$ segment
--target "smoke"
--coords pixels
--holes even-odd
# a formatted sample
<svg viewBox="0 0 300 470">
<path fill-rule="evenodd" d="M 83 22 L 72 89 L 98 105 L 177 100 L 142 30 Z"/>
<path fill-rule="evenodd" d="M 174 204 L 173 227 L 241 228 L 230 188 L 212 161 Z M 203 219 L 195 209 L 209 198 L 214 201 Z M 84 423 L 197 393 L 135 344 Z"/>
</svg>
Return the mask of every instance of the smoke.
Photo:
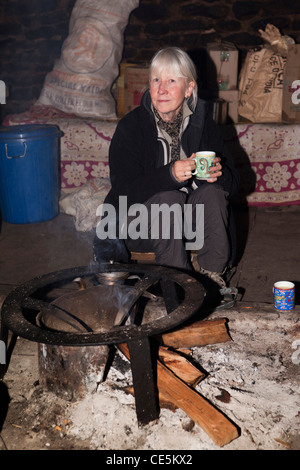
<svg viewBox="0 0 300 470">
<path fill-rule="evenodd" d="M 94 239 L 93 249 L 94 253 L 94 260 L 99 263 L 103 263 L 112 261 L 122 263 L 129 263 L 129 253 L 125 245 L 124 241 L 117 238 L 113 239 L 99 239 L 97 234 Z"/>
</svg>

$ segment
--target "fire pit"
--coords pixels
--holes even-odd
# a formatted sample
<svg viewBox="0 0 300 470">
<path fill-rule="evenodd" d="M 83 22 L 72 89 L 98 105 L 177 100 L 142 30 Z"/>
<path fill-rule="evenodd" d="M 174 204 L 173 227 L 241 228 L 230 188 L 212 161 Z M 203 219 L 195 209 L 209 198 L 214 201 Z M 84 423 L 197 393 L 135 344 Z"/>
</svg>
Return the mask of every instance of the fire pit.
<svg viewBox="0 0 300 470">
<path fill-rule="evenodd" d="M 43 345 L 60 346 L 84 348 L 90 346 L 109 346 L 127 342 L 129 348 L 138 422 L 143 425 L 158 417 L 158 409 L 156 399 L 154 372 L 152 365 L 150 338 L 161 333 L 175 328 L 193 316 L 199 310 L 204 298 L 204 289 L 198 281 L 185 273 L 172 269 L 159 266 L 109 263 L 100 265 L 72 268 L 40 276 L 18 287 L 8 295 L 2 307 L 2 332 L 10 330 L 16 335 Z M 164 310 L 160 309 L 158 315 L 143 312 L 140 307 L 148 297 L 163 299 Z M 80 291 L 73 281 L 79 278 L 86 288 Z"/>
</svg>

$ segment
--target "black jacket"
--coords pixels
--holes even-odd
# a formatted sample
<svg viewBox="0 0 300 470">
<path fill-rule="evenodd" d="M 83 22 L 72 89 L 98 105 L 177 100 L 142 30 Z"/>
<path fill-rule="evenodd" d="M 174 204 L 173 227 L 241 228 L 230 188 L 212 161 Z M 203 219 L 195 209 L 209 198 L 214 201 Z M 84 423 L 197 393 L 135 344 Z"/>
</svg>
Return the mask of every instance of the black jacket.
<svg viewBox="0 0 300 470">
<path fill-rule="evenodd" d="M 170 170 L 172 163 L 164 165 L 162 144 L 158 140 L 157 130 L 154 117 L 150 107 L 151 103 L 149 90 L 144 95 L 140 106 L 123 117 L 118 124 L 110 145 L 109 158 L 110 175 L 112 188 L 104 202 L 113 204 L 117 209 L 120 196 L 126 195 L 128 207 L 135 203 L 142 203 L 158 192 L 179 189 L 184 186 L 190 186 L 191 181 L 180 183 L 175 180 Z M 205 101 L 199 99 L 195 111 L 191 116 L 187 127 L 184 131 L 181 142 L 184 150 L 188 158 L 194 152 L 205 150 L 215 151 L 217 155 L 221 157 L 222 175 L 215 184 L 219 185 L 231 195 L 235 193 L 238 187 L 239 177 L 234 165 L 232 157 L 225 147 L 218 127 L 212 117 L 208 106 Z M 198 185 L 204 183 L 199 180 L 195 180 Z"/>
</svg>

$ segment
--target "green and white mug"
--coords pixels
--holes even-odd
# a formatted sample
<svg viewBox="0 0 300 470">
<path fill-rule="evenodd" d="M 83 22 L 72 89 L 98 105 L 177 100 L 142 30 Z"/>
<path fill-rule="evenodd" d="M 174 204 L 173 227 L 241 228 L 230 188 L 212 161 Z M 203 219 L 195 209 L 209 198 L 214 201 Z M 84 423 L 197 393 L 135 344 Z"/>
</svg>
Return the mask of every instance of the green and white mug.
<svg viewBox="0 0 300 470">
<path fill-rule="evenodd" d="M 215 152 L 211 151 L 200 151 L 195 154 L 195 157 L 191 159 L 195 160 L 196 165 L 196 169 L 192 173 L 192 175 L 195 175 L 197 179 L 204 180 L 208 180 L 211 176 L 209 170 L 214 164 L 214 159 L 216 156 Z"/>
</svg>

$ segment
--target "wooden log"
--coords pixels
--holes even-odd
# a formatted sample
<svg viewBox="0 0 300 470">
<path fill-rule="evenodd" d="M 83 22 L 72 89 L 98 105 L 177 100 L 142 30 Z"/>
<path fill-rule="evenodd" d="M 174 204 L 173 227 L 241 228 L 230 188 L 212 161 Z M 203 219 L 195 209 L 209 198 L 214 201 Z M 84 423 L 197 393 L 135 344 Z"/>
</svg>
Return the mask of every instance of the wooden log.
<svg viewBox="0 0 300 470">
<path fill-rule="evenodd" d="M 157 382 L 158 390 L 162 392 L 165 399 L 182 409 L 195 423 L 199 425 L 216 444 L 221 447 L 227 444 L 238 437 L 238 430 L 236 426 L 216 408 L 203 397 L 177 377 L 165 366 L 158 359 L 157 364 Z M 127 344 L 123 343 L 118 346 L 125 356 L 130 359 Z"/>
<path fill-rule="evenodd" d="M 158 361 L 157 366 L 157 383 L 158 389 L 162 391 L 165 398 L 183 410 L 195 423 L 199 425 L 214 442 L 218 446 L 222 447 L 238 437 L 239 433 L 237 427 L 233 423 L 208 401 L 198 393 L 174 375 L 171 371 Z"/>
<path fill-rule="evenodd" d="M 158 356 L 162 363 L 167 367 L 178 377 L 186 383 L 191 386 L 196 386 L 205 376 L 205 374 L 191 363 L 188 359 L 175 351 L 170 350 L 165 347 L 160 346 L 158 350 Z"/>
<path fill-rule="evenodd" d="M 197 385 L 204 377 L 205 379 L 205 374 L 191 363 L 187 358 L 180 354 L 175 351 L 170 350 L 166 347 L 160 346 L 158 350 L 158 356 L 161 361 L 167 367 L 178 377 L 182 380 L 189 385 L 193 387 Z M 177 406 L 170 402 L 168 397 L 165 397 L 163 392 L 160 390 L 158 390 L 158 395 L 159 403 L 160 407 L 165 407 L 169 409 L 176 410 Z M 125 391 L 134 395 L 134 387 L 126 387 Z"/>
<path fill-rule="evenodd" d="M 193 324 L 159 335 L 156 337 L 160 343 L 165 346 L 172 347 L 176 349 L 182 348 L 186 348 L 211 344 L 227 342 L 231 340 L 226 327 L 226 318 L 220 319 L 194 322 Z"/>
</svg>

